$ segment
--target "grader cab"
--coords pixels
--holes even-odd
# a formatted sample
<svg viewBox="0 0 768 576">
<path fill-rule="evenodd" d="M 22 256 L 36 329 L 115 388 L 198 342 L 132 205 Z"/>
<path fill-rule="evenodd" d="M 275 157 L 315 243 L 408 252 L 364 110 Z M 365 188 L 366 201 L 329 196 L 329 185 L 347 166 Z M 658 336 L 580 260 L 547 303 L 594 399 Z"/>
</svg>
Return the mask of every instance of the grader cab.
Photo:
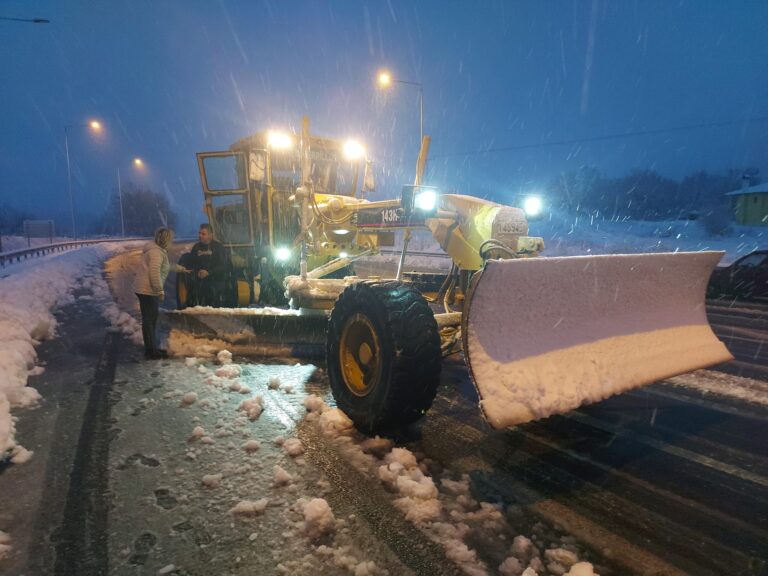
<svg viewBox="0 0 768 576">
<path fill-rule="evenodd" d="M 543 239 L 530 236 L 523 211 L 466 195 L 446 194 L 422 184 L 430 137 L 424 138 L 413 185 L 405 186 L 397 199 L 372 201 L 364 197 L 373 188 L 369 165 L 359 147 L 337 141 L 310 136 L 307 119 L 293 139 L 263 133 L 237 142 L 228 151 L 197 155 L 209 219 L 217 236 L 231 251 L 234 290 L 242 307 L 227 309 L 195 308 L 167 313 L 171 325 L 183 331 L 295 354 L 324 351 L 330 385 L 338 406 L 365 432 L 406 426 L 422 417 L 434 399 L 440 379 L 442 356 L 461 348 L 480 399 L 481 410 L 493 427 L 501 428 L 566 411 L 654 381 L 731 359 L 730 353 L 715 337 L 706 319 L 704 298 L 708 277 L 722 254 L 713 252 L 541 258 Z M 428 229 L 452 261 L 451 270 L 432 289 L 421 290 L 403 274 L 411 230 Z M 404 235 L 397 271 L 388 278 L 354 276 L 355 260 L 375 258 L 383 245 L 392 245 L 395 231 Z"/>
</svg>

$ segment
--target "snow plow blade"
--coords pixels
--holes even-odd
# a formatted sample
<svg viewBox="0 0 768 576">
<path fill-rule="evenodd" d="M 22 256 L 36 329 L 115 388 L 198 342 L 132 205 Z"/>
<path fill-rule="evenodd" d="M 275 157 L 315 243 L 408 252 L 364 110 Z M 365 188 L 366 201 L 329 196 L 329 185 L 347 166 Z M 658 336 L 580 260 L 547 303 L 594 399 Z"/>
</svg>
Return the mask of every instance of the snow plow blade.
<svg viewBox="0 0 768 576">
<path fill-rule="evenodd" d="M 481 410 L 492 427 L 499 429 L 558 414 L 655 381 L 734 359 L 712 331 L 706 318 L 705 293 L 708 279 L 723 252 L 698 252 L 694 253 L 618 255 L 492 260 L 473 279 L 468 295 L 462 329 L 465 358 L 480 399 Z"/>
<path fill-rule="evenodd" d="M 241 346 L 254 354 L 272 356 L 288 355 L 302 357 L 318 357 L 324 355 L 325 349 L 328 314 L 323 311 L 288 310 L 273 308 L 243 308 L 235 309 L 227 308 L 193 307 L 182 310 L 163 311 L 163 320 L 173 329 L 199 338 L 216 339 Z"/>
</svg>

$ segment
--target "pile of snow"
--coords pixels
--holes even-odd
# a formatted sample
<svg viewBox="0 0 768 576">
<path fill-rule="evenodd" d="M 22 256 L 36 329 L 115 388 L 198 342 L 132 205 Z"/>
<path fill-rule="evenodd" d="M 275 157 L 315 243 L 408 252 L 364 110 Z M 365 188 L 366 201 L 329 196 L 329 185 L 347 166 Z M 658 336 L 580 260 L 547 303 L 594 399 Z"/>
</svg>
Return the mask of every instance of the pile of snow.
<svg viewBox="0 0 768 576">
<path fill-rule="evenodd" d="M 27 386 L 28 374 L 34 369 L 37 358 L 35 347 L 40 341 L 55 337 L 57 324 L 54 313 L 57 308 L 75 302 L 73 291 L 78 288 L 90 289 L 93 295 L 84 297 L 90 299 L 108 297 L 109 293 L 100 282 L 100 263 L 111 253 L 121 248 L 118 244 L 107 243 L 85 247 L 75 251 L 43 257 L 8 267 L 9 274 L 0 281 L 0 457 L 10 451 L 12 460 L 18 463 L 28 458 L 29 454 L 16 444 L 14 420 L 10 413 L 11 409 L 34 406 L 40 399 L 39 393 L 33 388 Z"/>
<path fill-rule="evenodd" d="M 543 237 L 545 244 L 544 256 L 567 256 L 591 254 L 613 254 L 630 253 L 722 250 L 726 252 L 723 262 L 729 262 L 754 250 L 764 248 L 768 242 L 768 231 L 763 227 L 733 226 L 728 234 L 716 236 L 708 234 L 701 220 L 667 220 L 653 221 L 631 220 L 617 220 L 577 217 L 552 211 L 547 218 L 529 223 L 529 235 Z"/>
<path fill-rule="evenodd" d="M 326 500 L 322 498 L 312 498 L 311 500 L 299 499 L 296 505 L 302 512 L 304 520 L 301 530 L 308 538 L 315 539 L 335 531 L 336 522 L 331 508 Z"/>
</svg>

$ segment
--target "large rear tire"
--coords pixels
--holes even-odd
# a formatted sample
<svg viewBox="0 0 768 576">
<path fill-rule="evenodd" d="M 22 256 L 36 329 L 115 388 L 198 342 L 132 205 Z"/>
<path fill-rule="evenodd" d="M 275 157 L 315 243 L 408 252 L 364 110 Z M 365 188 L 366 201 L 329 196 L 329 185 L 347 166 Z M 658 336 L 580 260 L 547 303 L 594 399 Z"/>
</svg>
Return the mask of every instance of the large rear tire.
<svg viewBox="0 0 768 576">
<path fill-rule="evenodd" d="M 413 423 L 422 417 L 433 402 L 440 381 L 441 359 L 439 331 L 431 309 L 419 292 L 411 286 L 396 281 L 378 282 L 355 283 L 342 292 L 331 314 L 326 345 L 328 374 L 331 388 L 339 408 L 347 414 L 359 430 L 367 433 L 398 429 Z"/>
</svg>

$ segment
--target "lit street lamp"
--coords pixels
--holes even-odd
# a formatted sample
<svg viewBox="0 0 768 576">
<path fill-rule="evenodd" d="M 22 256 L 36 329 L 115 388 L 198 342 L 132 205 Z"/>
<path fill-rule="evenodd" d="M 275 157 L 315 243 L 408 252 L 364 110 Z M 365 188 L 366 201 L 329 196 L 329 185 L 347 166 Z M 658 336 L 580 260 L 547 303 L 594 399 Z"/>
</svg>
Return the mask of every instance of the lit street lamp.
<svg viewBox="0 0 768 576">
<path fill-rule="evenodd" d="M 119 197 L 120 215 L 121 221 L 121 236 L 125 237 L 124 215 L 122 194 L 121 181 L 120 168 L 118 165 L 117 170 L 118 189 Z M 137 170 L 143 171 L 145 167 L 143 160 L 139 157 L 134 158 L 132 163 Z"/>
<path fill-rule="evenodd" d="M 67 168 L 69 197 L 72 233 L 73 239 L 77 239 L 76 231 L 73 196 L 72 189 L 71 168 L 68 141 L 68 130 L 71 128 L 89 128 L 98 134 L 102 129 L 102 125 L 96 120 L 83 124 L 64 125 L 65 141 L 65 148 Z"/>
<path fill-rule="evenodd" d="M 409 81 L 393 78 L 390 72 L 383 70 L 378 73 L 377 82 L 380 88 L 385 89 L 390 88 L 393 83 L 405 84 L 407 85 L 416 86 L 418 90 L 419 100 L 420 126 L 420 142 L 423 141 L 424 134 L 423 125 L 423 87 L 421 83 Z"/>
</svg>

